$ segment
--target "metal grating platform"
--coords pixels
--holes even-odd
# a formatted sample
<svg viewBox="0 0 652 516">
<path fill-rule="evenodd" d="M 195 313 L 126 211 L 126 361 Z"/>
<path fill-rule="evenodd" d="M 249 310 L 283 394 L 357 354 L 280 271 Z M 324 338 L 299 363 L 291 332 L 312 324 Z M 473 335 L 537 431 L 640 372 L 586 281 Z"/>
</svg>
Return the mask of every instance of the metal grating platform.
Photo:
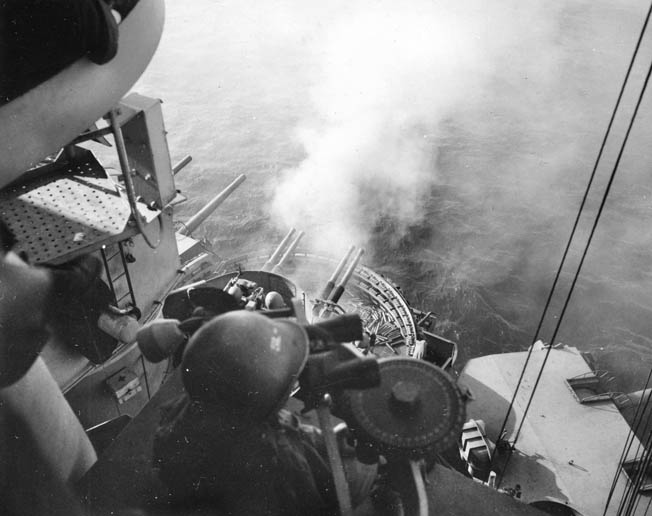
<svg viewBox="0 0 652 516">
<path fill-rule="evenodd" d="M 24 184 L 10 187 L 0 193 L 0 216 L 14 233 L 18 241 L 17 251 L 25 251 L 32 263 L 61 262 L 97 248 L 106 243 L 127 237 L 126 232 L 136 232 L 127 225 L 131 214 L 127 198 L 121 196 L 116 184 L 89 151 L 82 151 L 75 161 L 64 164 L 60 170 Z"/>
</svg>

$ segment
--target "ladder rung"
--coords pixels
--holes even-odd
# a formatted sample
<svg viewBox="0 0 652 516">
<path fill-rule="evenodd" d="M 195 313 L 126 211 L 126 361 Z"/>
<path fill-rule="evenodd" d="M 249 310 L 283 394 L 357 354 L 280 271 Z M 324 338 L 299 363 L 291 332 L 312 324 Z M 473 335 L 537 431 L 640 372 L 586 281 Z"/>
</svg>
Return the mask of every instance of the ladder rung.
<svg viewBox="0 0 652 516">
<path fill-rule="evenodd" d="M 120 302 L 126 298 L 127 297 L 131 296 L 131 294 L 132 293 L 128 292 L 124 294 L 124 295 L 117 299 L 118 302 Z"/>
</svg>

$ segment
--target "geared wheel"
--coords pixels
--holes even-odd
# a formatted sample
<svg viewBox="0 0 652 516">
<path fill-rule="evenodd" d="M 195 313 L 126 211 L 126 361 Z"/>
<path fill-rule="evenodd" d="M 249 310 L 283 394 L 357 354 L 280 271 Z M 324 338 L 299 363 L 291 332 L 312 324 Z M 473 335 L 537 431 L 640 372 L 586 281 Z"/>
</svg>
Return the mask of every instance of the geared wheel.
<svg viewBox="0 0 652 516">
<path fill-rule="evenodd" d="M 425 361 L 404 357 L 393 357 L 379 360 L 381 385 L 372 389 L 346 391 L 342 399 L 346 421 L 358 440 L 371 446 L 384 455 L 405 457 L 413 459 L 427 458 L 452 446 L 459 437 L 465 417 L 465 408 L 460 392 L 452 378 L 439 368 Z"/>
</svg>

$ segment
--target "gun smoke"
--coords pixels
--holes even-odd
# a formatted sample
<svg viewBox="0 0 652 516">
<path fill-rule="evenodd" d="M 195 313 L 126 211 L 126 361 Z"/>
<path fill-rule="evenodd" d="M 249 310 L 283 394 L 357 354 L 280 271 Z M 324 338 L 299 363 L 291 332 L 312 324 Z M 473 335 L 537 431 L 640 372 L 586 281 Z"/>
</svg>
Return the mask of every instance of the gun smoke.
<svg viewBox="0 0 652 516">
<path fill-rule="evenodd" d="M 511 320 L 492 333 L 496 339 L 513 329 L 524 346 L 539 315 L 587 181 L 628 57 L 635 38 L 624 38 L 606 24 L 605 10 L 632 20 L 637 11 L 601 5 L 601 15 L 581 11 L 590 5 L 580 2 L 558 2 L 541 7 L 508 1 L 497 5 L 479 2 L 458 6 L 452 2 L 413 2 L 409 4 L 355 2 L 332 21 L 317 51 L 321 67 L 311 91 L 312 109 L 297 128 L 296 137 L 306 151 L 305 160 L 286 171 L 273 205 L 283 224 L 310 229 L 315 249 L 326 251 L 340 250 L 352 243 L 375 247 L 375 266 L 403 264 L 403 281 L 424 280 L 416 294 L 432 305 L 463 285 L 484 290 L 482 301 Z M 603 293 L 604 285 L 595 285 L 595 276 L 606 266 L 604 250 L 593 253 L 593 273 L 584 286 L 586 291 Z M 586 31 L 590 22 L 604 31 L 599 36 Z M 592 45 L 579 62 L 573 60 L 584 46 Z M 611 31 L 610 48 L 598 39 Z M 586 238 L 589 223 L 585 220 L 579 235 Z M 576 266 L 580 248 L 578 243 L 572 256 Z M 596 197 L 604 185 L 599 178 Z M 561 296 L 554 306 L 559 313 Z M 596 200 L 589 204 L 595 214 Z"/>
<path fill-rule="evenodd" d="M 477 354 L 526 346 L 545 300 L 647 8 L 641 1 L 557 0 L 543 4 L 513 0 L 457 2 L 337 1 L 319 4 L 282 0 L 272 3 L 240 2 L 236 8 L 209 0 L 199 0 L 182 8 L 172 4 L 163 46 L 139 89 L 164 98 L 172 153 L 194 153 L 193 170 L 180 174 L 178 185 L 196 201 L 185 209 L 191 214 L 236 174 L 246 172 L 250 179 L 221 210 L 221 220 L 233 218 L 232 227 L 206 223 L 205 235 L 228 255 L 246 251 L 264 241 L 272 247 L 291 226 L 305 231 L 313 250 L 339 256 L 351 244 L 368 247 L 365 260 L 399 281 L 415 304 L 440 312 L 443 332 Z M 651 111 L 648 100 L 622 167 L 623 176 L 616 185 L 589 257 L 560 340 L 583 347 L 623 343 L 636 350 L 648 345 L 651 277 L 644 262 L 652 237 L 646 217 L 650 183 L 640 184 L 651 158 L 643 133 Z M 604 179 L 602 174 L 588 205 L 594 212 Z M 608 171 L 615 155 L 613 144 L 603 171 Z M 613 132 L 622 136 L 623 118 Z M 193 19 L 192 30 L 181 22 Z M 587 235 L 586 220 L 579 233 Z"/>
<path fill-rule="evenodd" d="M 444 179 L 438 157 L 452 130 L 448 122 L 458 127 L 460 113 L 476 109 L 485 103 L 502 58 L 516 45 L 534 50 L 540 46 L 550 47 L 550 14 L 522 8 L 518 2 L 508 3 L 499 11 L 481 2 L 473 2 L 462 9 L 453 2 L 412 2 L 408 4 L 360 1 L 349 4 L 327 22 L 329 28 L 313 45 L 313 53 L 321 64 L 311 89 L 312 109 L 297 128 L 296 136 L 307 155 L 298 166 L 289 170 L 284 181 L 277 190 L 273 206 L 285 224 L 316 227 L 315 245 L 324 249 L 344 248 L 351 242 L 367 245 L 376 223 L 387 217 L 393 221 L 396 240 L 403 236 L 409 226 L 423 222 L 432 188 Z M 510 63 L 522 74 L 545 78 L 549 56 L 533 65 L 523 59 Z M 536 37 L 525 37 L 532 26 L 536 27 Z"/>
</svg>

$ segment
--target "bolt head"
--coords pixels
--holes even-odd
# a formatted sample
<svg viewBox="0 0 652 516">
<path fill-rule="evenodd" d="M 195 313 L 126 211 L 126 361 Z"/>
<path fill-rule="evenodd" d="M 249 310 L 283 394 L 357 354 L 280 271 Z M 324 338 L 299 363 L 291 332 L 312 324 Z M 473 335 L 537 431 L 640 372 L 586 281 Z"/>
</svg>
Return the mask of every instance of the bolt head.
<svg viewBox="0 0 652 516">
<path fill-rule="evenodd" d="M 417 407 L 420 401 L 420 387 L 415 383 L 407 381 L 399 381 L 392 387 L 391 394 L 392 401 L 395 405 L 397 407 L 403 410 L 414 411 Z"/>
</svg>

